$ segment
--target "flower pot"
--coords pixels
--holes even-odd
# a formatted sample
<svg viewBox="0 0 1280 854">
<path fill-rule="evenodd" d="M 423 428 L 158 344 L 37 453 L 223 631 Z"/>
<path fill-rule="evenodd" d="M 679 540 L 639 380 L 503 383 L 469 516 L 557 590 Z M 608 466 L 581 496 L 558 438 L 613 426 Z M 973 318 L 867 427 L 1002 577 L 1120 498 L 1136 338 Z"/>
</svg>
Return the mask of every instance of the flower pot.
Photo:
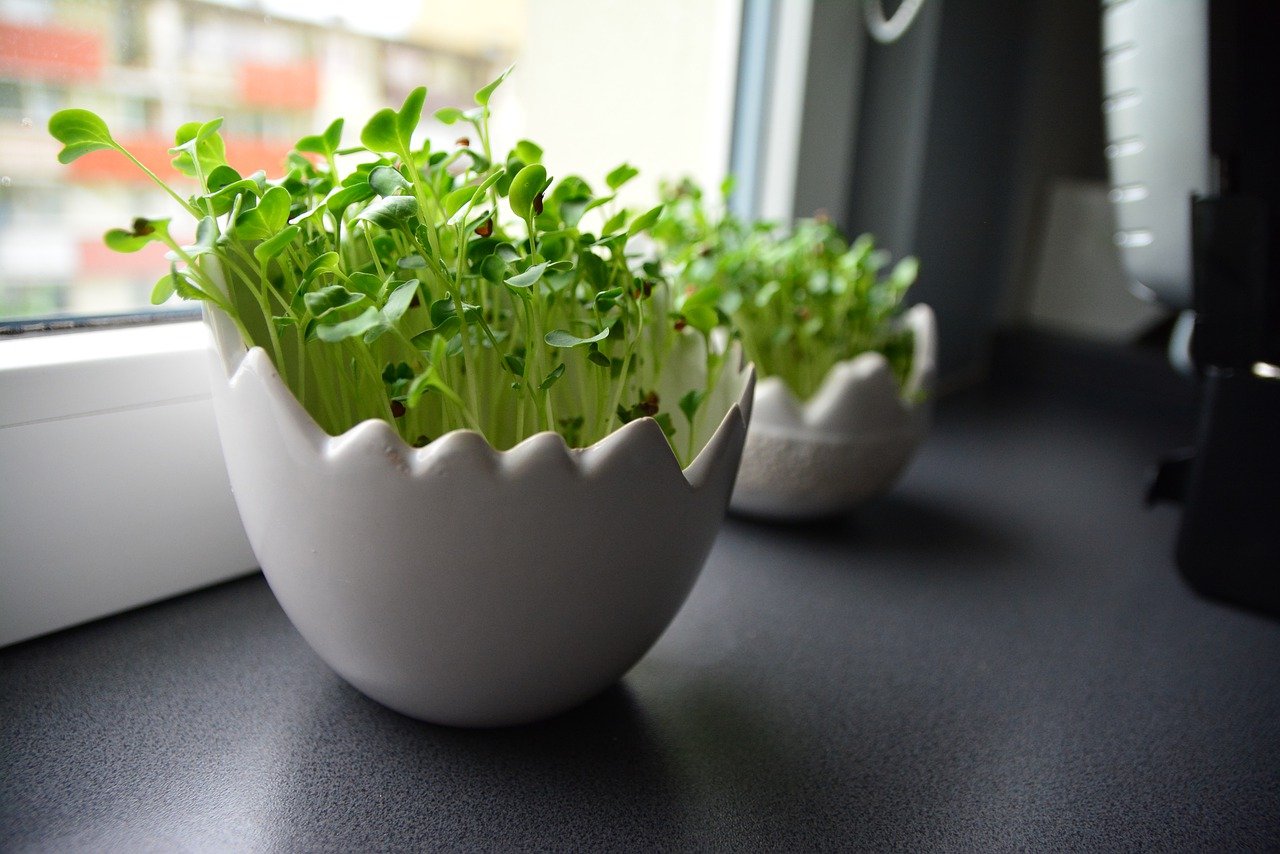
<svg viewBox="0 0 1280 854">
<path fill-rule="evenodd" d="M 911 373 L 901 390 L 884 356 L 873 351 L 834 365 L 811 400 L 801 403 L 779 378 L 763 378 L 756 387 L 752 420 L 731 505 L 734 513 L 781 520 L 812 519 L 844 513 L 891 488 L 927 431 L 935 372 L 936 328 L 932 310 L 922 303 L 905 312 L 901 322 L 915 334 Z"/>
<path fill-rule="evenodd" d="M 701 569 L 725 512 L 746 434 L 755 375 L 750 367 L 725 371 L 712 397 L 725 413 L 690 466 L 682 471 L 658 425 L 649 417 L 630 422 L 587 449 L 569 449 L 557 433 L 539 433 L 506 452 L 495 451 L 478 433 L 456 430 L 417 450 L 405 445 L 389 424 L 371 419 L 334 438 L 325 434 L 294 398 L 261 348 L 246 350 L 229 320 L 209 311 L 215 342 L 212 364 L 214 406 L 231 482 L 251 546 L 274 593 L 294 626 L 326 664 L 366 695 L 406 715 L 437 723 L 466 726 L 511 725 L 550 716 L 588 699 L 616 681 L 645 654 L 680 608 Z"/>
</svg>

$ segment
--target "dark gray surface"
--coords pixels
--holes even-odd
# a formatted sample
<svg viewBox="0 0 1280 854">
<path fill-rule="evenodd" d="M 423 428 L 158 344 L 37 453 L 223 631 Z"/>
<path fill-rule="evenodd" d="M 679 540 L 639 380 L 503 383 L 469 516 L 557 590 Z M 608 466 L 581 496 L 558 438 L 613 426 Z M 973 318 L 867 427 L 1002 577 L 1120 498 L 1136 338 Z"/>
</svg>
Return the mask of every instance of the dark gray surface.
<svg viewBox="0 0 1280 854">
<path fill-rule="evenodd" d="M 920 458 L 895 493 L 850 520 L 798 529 L 728 522 L 689 603 L 660 643 L 620 685 L 582 708 L 543 725 L 504 731 L 457 731 L 415 723 L 366 700 L 325 668 L 293 631 L 258 576 L 0 652 L 0 849 L 569 849 L 1230 850 L 1280 847 L 1280 623 L 1195 598 L 1177 579 L 1169 557 L 1177 513 L 1141 507 L 1142 480 L 1155 454 L 1187 436 L 1185 424 L 1138 401 L 1118 409 L 1055 392 L 997 399 L 980 393 L 947 404 Z"/>
</svg>

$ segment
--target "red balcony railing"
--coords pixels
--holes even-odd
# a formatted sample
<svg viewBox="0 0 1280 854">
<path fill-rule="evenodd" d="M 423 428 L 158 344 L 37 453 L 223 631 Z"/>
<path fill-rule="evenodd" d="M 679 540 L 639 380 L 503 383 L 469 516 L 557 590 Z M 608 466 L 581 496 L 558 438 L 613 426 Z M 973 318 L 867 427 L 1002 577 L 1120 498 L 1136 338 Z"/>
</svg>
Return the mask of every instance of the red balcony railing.
<svg viewBox="0 0 1280 854">
<path fill-rule="evenodd" d="M 238 70 L 239 93 L 241 102 L 246 106 L 293 110 L 310 110 L 317 104 L 319 90 L 318 68 L 314 62 L 307 62 L 292 64 L 270 64 L 245 61 Z"/>
<path fill-rule="evenodd" d="M 104 63 L 103 39 L 100 34 L 90 31 L 53 26 L 29 26 L 0 21 L 0 74 L 10 78 L 49 81 L 82 81 L 98 78 Z"/>
</svg>

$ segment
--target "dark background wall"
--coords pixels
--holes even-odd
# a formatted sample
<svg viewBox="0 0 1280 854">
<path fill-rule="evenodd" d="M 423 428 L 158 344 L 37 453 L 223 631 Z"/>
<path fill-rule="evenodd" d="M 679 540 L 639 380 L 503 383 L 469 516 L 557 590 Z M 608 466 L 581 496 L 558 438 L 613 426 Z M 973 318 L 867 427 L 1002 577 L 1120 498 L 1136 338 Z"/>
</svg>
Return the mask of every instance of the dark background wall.
<svg viewBox="0 0 1280 854">
<path fill-rule="evenodd" d="M 1102 113 L 1101 16 L 1098 3 L 1082 1 L 1057 2 L 1038 0 L 1030 5 L 1020 121 L 1016 137 L 1009 224 L 1004 255 L 1006 264 L 1000 320 L 1018 324 L 1028 311 L 1029 284 L 1040 235 L 1038 229 L 1048 195 L 1057 180 L 1065 178 L 1106 181 L 1104 118 Z"/>
<path fill-rule="evenodd" d="M 823 68 L 863 60 L 861 86 L 854 95 L 853 174 L 844 198 L 834 205 L 847 232 L 871 231 L 896 255 L 911 253 L 921 259 L 922 274 L 911 299 L 933 305 L 939 317 L 942 378 L 957 381 L 984 370 L 989 340 L 996 326 L 1023 323 L 1042 205 L 1054 180 L 1061 178 L 1103 179 L 1099 6 L 1092 0 L 928 0 L 913 28 L 898 43 L 840 51 L 829 48 L 833 11 L 824 0 L 817 0 L 806 112 L 822 108 L 813 98 L 843 103 L 846 96 L 816 84 L 828 74 Z M 797 187 L 797 215 L 810 214 L 818 197 L 802 175 Z M 806 145 L 815 132 L 806 120 Z"/>
</svg>

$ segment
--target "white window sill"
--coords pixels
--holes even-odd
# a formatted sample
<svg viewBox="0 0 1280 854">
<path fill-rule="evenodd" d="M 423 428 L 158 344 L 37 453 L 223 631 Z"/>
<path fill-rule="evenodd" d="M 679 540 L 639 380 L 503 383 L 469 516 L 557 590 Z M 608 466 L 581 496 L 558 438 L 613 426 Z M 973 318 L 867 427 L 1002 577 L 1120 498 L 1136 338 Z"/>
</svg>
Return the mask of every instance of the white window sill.
<svg viewBox="0 0 1280 854">
<path fill-rule="evenodd" d="M 201 323 L 193 322 L 0 340 L 0 468 L 6 485 L 0 492 L 0 646 L 12 643 L 240 575 L 256 566 L 242 529 L 224 469 L 210 401 L 206 362 L 207 333 Z"/>
</svg>

